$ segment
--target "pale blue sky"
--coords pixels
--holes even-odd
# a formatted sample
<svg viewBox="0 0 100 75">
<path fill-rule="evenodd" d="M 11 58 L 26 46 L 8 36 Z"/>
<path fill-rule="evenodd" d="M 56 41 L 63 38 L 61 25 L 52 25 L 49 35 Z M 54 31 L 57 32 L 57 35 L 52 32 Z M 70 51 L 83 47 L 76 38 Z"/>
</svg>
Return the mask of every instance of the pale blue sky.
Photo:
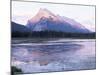
<svg viewBox="0 0 100 75">
<path fill-rule="evenodd" d="M 40 8 L 45 8 L 52 12 L 53 13 L 57 15 L 64 16 L 75 20 L 83 25 L 87 28 L 93 31 L 95 31 L 95 7 L 93 6 L 88 6 L 72 5 L 56 4 L 43 3 L 27 2 L 13 1 L 12 4 L 12 21 L 17 22 L 15 23 L 19 23 L 25 25 L 26 25 L 27 21 L 28 20 L 34 16 L 36 15 L 36 12 L 37 14 Z"/>
</svg>

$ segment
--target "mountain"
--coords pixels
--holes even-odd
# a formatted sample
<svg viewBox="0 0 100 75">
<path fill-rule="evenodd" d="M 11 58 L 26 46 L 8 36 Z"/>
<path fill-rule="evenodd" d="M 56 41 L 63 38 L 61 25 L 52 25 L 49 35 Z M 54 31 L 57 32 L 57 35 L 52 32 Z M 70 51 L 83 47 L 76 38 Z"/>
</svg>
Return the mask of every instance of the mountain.
<svg viewBox="0 0 100 75">
<path fill-rule="evenodd" d="M 84 27 L 84 26 L 72 19 L 65 17 L 53 14 L 53 13 L 46 9 L 40 9 L 38 13 L 33 17 L 29 20 L 28 19 L 27 26 L 27 27 L 31 29 L 33 31 L 55 31 L 60 32 L 75 33 L 91 33 L 91 31 L 90 31 Z"/>
<path fill-rule="evenodd" d="M 11 28 L 12 30 L 10 31 L 15 32 L 30 32 L 31 30 L 25 26 L 20 24 L 14 23 L 16 22 L 11 22 Z"/>
</svg>

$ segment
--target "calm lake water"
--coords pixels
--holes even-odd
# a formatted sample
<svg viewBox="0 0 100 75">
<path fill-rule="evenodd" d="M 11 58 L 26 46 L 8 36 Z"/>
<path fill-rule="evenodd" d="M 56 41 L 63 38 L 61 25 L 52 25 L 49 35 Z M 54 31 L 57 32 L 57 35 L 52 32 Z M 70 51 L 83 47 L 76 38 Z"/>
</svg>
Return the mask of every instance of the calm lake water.
<svg viewBox="0 0 100 75">
<path fill-rule="evenodd" d="M 67 71 L 80 70 L 95 69 L 96 65 L 95 52 L 95 39 L 51 39 L 30 39 L 20 38 L 22 39 L 15 38 L 17 39 L 12 39 L 12 65 L 22 69 L 23 73 L 30 73 L 43 72 L 60 71 Z"/>
</svg>

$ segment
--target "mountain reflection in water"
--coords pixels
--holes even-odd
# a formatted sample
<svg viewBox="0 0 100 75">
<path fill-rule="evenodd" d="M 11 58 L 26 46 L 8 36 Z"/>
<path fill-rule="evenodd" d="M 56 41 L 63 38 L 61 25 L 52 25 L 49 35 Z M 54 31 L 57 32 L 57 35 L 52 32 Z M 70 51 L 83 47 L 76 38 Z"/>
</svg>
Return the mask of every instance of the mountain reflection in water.
<svg viewBox="0 0 100 75">
<path fill-rule="evenodd" d="M 35 42 L 35 43 L 31 40 L 32 41 L 28 41 L 28 43 L 19 39 L 15 40 L 14 38 L 12 45 L 12 65 L 16 66 L 17 67 L 22 69 L 24 73 L 28 73 L 41 72 L 60 71 L 62 71 L 66 70 L 66 71 L 70 70 L 74 70 L 89 69 L 95 69 L 95 40 L 93 39 L 83 39 L 85 40 L 79 39 L 62 39 L 54 41 L 55 40 L 51 41 L 43 40 L 42 42 L 38 43 Z M 21 41 L 21 43 L 18 42 Z"/>
</svg>

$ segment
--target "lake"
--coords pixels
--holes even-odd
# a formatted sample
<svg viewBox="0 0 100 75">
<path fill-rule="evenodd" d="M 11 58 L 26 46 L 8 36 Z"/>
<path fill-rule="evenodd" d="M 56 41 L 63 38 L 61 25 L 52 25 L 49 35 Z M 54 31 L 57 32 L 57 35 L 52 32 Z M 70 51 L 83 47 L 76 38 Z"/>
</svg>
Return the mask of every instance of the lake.
<svg viewBox="0 0 100 75">
<path fill-rule="evenodd" d="M 95 55 L 96 57 L 95 50 L 95 39 L 70 39 L 62 38 L 64 39 L 59 38 L 55 38 L 43 39 L 39 38 L 35 39 L 29 38 L 30 39 L 22 38 L 14 38 L 12 39 L 11 50 L 11 59 L 12 66 L 16 66 L 17 68 L 21 68 L 24 74 L 25 73 L 29 73 L 46 72 L 62 71 L 66 71 L 83 70 L 88 70 L 95 69 L 96 67 L 96 62 Z"/>
</svg>

